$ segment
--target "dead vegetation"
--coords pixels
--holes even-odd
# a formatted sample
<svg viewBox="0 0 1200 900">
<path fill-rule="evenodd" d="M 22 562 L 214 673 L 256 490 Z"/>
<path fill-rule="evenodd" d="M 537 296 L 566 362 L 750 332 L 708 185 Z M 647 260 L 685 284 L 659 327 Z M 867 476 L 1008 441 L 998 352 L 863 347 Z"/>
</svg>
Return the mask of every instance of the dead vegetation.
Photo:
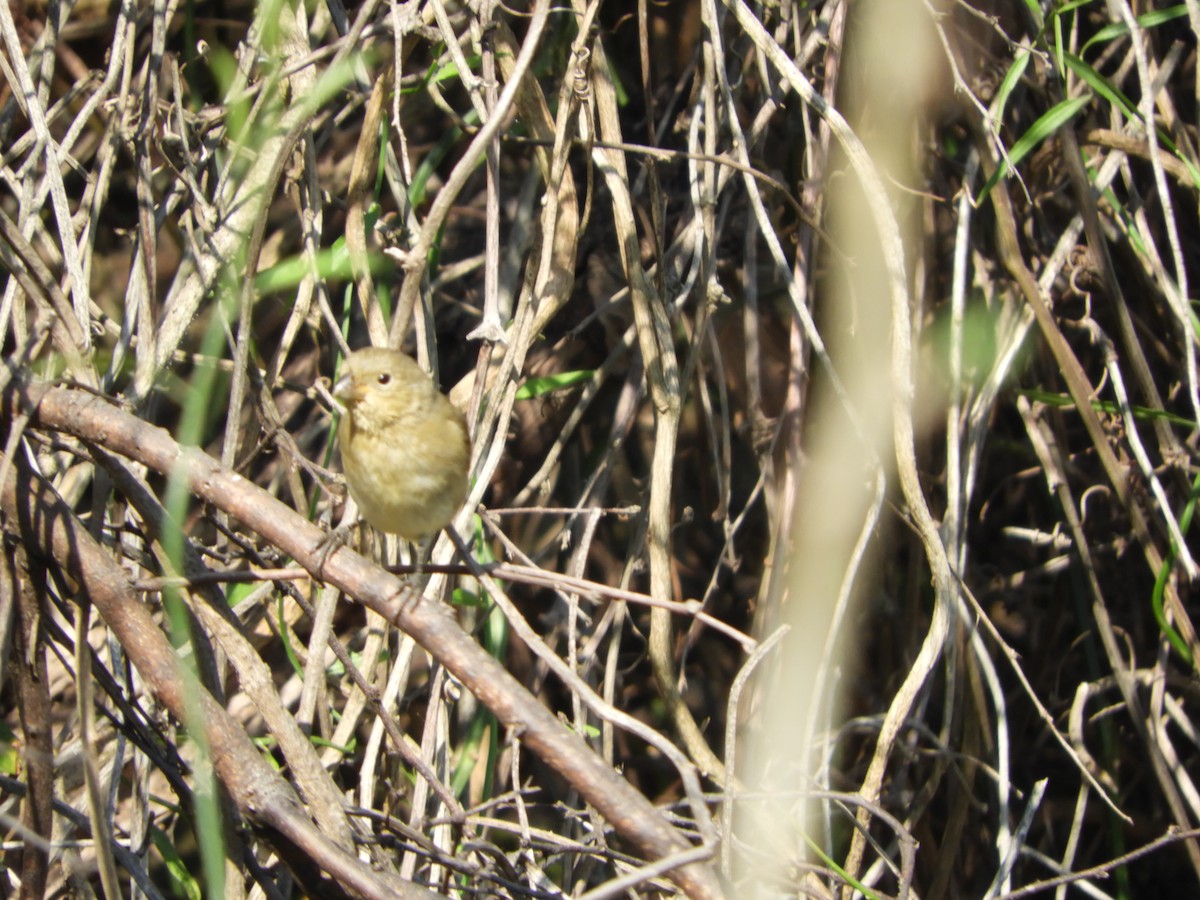
<svg viewBox="0 0 1200 900">
<path fill-rule="evenodd" d="M 4 896 L 532 896 L 697 895 L 966 897 L 1187 895 L 1200 878 L 1198 755 L 1192 518 L 1200 395 L 1195 307 L 1199 12 L 1184 5 L 857 1 L 749 5 L 742 1 L 414 3 L 4 4 L 0 93 L 0 343 L 3 349 L 0 809 Z M 402 345 L 432 371 L 472 423 L 473 488 L 454 530 L 430 545 L 418 573 L 379 535 L 316 566 L 320 536 L 344 515 L 327 386 L 347 348 Z"/>
</svg>

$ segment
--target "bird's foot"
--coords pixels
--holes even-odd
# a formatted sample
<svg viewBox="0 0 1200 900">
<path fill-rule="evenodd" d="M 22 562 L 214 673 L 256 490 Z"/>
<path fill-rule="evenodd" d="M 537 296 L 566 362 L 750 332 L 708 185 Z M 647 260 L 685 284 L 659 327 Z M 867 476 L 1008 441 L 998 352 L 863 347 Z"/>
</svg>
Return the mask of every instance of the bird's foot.
<svg viewBox="0 0 1200 900">
<path fill-rule="evenodd" d="M 328 532 L 318 543 L 314 551 L 314 573 L 320 581 L 324 581 L 324 568 L 328 561 L 335 552 L 349 543 L 353 531 L 359 523 L 344 524 Z"/>
</svg>

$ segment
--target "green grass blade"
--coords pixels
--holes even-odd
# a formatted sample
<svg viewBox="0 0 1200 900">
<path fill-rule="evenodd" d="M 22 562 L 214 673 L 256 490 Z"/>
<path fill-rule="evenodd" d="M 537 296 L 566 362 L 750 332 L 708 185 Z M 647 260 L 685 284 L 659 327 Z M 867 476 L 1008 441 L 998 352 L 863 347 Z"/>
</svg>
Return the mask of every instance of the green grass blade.
<svg viewBox="0 0 1200 900">
<path fill-rule="evenodd" d="M 1007 71 L 997 91 L 995 102 L 995 118 L 997 122 L 1002 121 L 1009 98 L 1026 70 L 1032 55 L 1031 51 L 1025 50 L 1019 54 Z"/>
<path fill-rule="evenodd" d="M 1168 8 L 1145 13 L 1135 18 L 1141 28 L 1154 28 L 1172 20 L 1186 15 L 1186 5 L 1179 4 Z M 1129 28 L 1124 22 L 1109 25 L 1097 31 L 1084 45 L 1080 52 L 1084 53 L 1094 45 L 1106 42 L 1129 33 Z"/>
<path fill-rule="evenodd" d="M 1059 103 L 1042 115 L 1010 148 L 1007 159 L 1003 159 L 987 182 L 974 202 L 978 205 L 984 201 L 992 188 L 1040 144 L 1073 119 L 1092 99 L 1093 95 L 1088 93 L 1079 97 Z"/>
</svg>

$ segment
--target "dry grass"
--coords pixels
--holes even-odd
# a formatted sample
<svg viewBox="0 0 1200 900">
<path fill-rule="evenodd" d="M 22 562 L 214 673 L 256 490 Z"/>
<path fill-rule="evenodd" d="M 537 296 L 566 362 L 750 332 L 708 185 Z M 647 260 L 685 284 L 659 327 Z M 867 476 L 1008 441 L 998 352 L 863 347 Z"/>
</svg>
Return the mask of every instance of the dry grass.
<svg viewBox="0 0 1200 900">
<path fill-rule="evenodd" d="M 1196 636 L 1187 610 L 1197 572 L 1189 540 L 1200 389 L 1189 281 L 1197 276 L 1196 44 L 1200 21 L 1186 12 L 1089 3 L 1042 18 L 1029 3 L 783 2 L 444 4 L 360 5 L 25 6 L 0 10 L 0 225 L 4 550 L 0 579 L 4 895 L 285 896 L 735 894 L 956 897 L 1185 895 L 1200 881 Z M 472 421 L 474 487 L 454 531 L 430 546 L 423 571 L 396 570 L 398 548 L 377 540 L 338 553 L 312 578 L 320 535 L 343 511 L 326 387 L 347 348 L 391 342 L 428 365 Z"/>
</svg>

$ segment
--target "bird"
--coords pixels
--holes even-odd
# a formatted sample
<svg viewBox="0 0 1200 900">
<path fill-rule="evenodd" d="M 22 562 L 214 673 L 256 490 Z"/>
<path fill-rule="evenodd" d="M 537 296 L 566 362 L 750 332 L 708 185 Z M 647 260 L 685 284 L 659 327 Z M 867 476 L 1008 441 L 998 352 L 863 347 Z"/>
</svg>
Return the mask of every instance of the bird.
<svg viewBox="0 0 1200 900">
<path fill-rule="evenodd" d="M 465 418 L 413 359 L 397 349 L 369 348 L 356 351 L 347 356 L 342 374 L 334 386 L 333 395 L 346 408 L 338 426 L 338 438 L 345 481 L 363 519 L 374 528 L 415 543 L 434 534 L 449 523 L 462 506 L 467 494 L 470 445 Z"/>
</svg>

